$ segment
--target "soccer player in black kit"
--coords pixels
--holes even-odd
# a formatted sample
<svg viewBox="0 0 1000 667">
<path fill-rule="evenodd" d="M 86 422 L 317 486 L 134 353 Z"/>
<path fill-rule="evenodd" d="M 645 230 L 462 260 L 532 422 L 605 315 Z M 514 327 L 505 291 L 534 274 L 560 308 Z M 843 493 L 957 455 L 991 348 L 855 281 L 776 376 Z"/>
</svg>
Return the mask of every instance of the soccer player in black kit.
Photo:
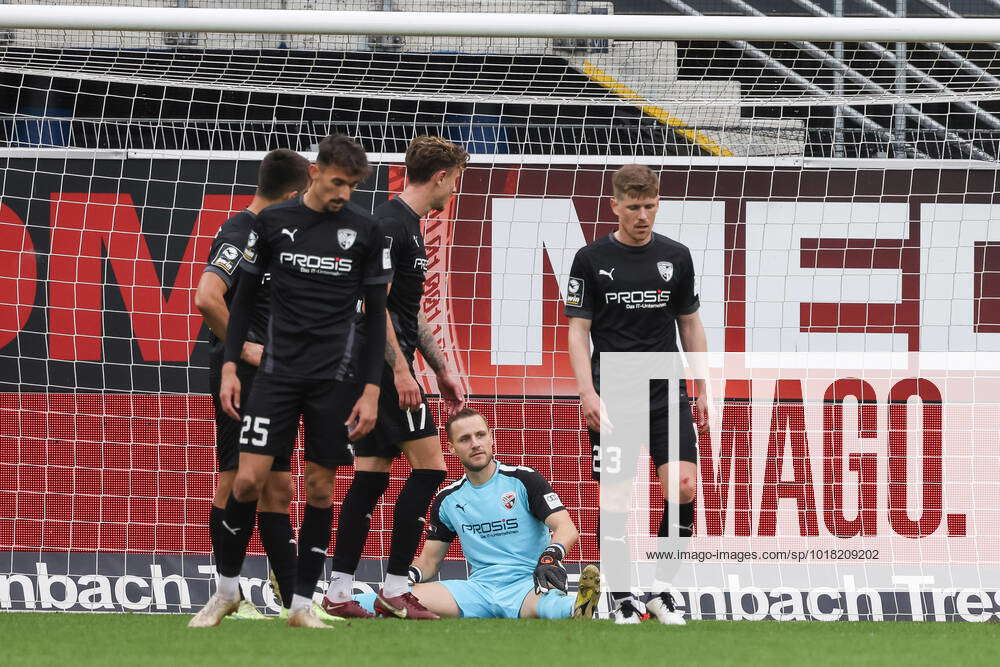
<svg viewBox="0 0 1000 667">
<path fill-rule="evenodd" d="M 416 551 L 428 508 L 438 486 L 445 480 L 447 470 L 437 430 L 426 399 L 414 376 L 413 363 L 417 349 L 435 372 L 441 396 L 459 410 L 464 400 L 461 385 L 453 378 L 421 308 L 427 259 L 419 221 L 430 211 L 444 209 L 455 190 L 456 183 L 469 158 L 465 150 L 439 137 L 421 136 L 414 139 L 406 152 L 407 185 L 399 196 L 379 206 L 374 214 L 386 235 L 395 272 L 389 291 L 386 322 L 387 342 L 382 376 L 378 423 L 371 435 L 356 444 L 355 475 L 341 510 L 329 588 L 321 606 L 327 613 L 342 617 L 365 618 L 373 616 L 352 599 L 353 579 L 368 535 L 373 508 L 389 486 L 392 459 L 404 454 L 412 468 L 394 507 L 392 535 L 386 577 L 375 601 L 375 611 L 384 616 L 411 619 L 437 619 L 437 615 L 424 608 L 408 588 L 408 572 Z"/>
<path fill-rule="evenodd" d="M 383 231 L 372 217 L 347 200 L 370 170 L 363 147 L 345 136 L 329 136 L 320 143 L 316 163 L 309 166 L 311 184 L 304 195 L 261 211 L 249 236 L 241 264 L 246 272 L 270 273 L 271 310 L 261 366 L 242 417 L 239 466 L 227 504 L 218 567 L 219 589 L 190 623 L 197 627 L 213 626 L 238 607 L 238 579 L 256 514 L 256 504 L 274 461 L 291 456 L 300 415 L 304 421 L 306 506 L 300 530 L 296 577 L 288 623 L 292 627 L 328 628 L 313 612 L 312 595 L 323 567 L 331 534 L 333 489 L 336 467 L 353 463 L 349 442 L 367 436 L 376 422 L 385 339 L 386 287 L 391 278 L 391 261 Z M 232 304 L 230 325 L 226 337 L 220 401 L 227 414 L 239 420 L 240 384 L 235 368 L 253 309 L 257 283 L 242 281 Z M 357 317 L 358 302 L 363 296 L 365 316 Z"/>
<path fill-rule="evenodd" d="M 577 251 L 567 286 L 565 313 L 569 319 L 569 351 L 593 450 L 593 477 L 598 480 L 601 467 L 599 437 L 601 414 L 599 354 L 603 352 L 677 352 L 678 333 L 685 352 L 702 353 L 708 351 L 704 327 L 698 314 L 699 300 L 695 290 L 695 274 L 690 252 L 686 246 L 652 231 L 659 204 L 659 179 L 649 167 L 629 164 L 614 173 L 612 207 L 619 221 L 617 230 Z M 681 536 L 691 536 L 697 471 L 697 441 L 685 386 L 681 383 L 680 405 L 669 406 L 666 381 L 650 382 L 650 452 L 667 501 L 658 536 L 668 535 L 668 517 L 677 522 Z M 659 593 L 645 607 L 663 624 L 684 625 L 683 616 L 675 611 L 670 593 Z M 615 623 L 639 623 L 642 605 L 628 593 L 613 593 Z M 668 414 L 670 409 L 678 409 L 680 424 L 679 461 L 668 461 Z M 704 380 L 698 379 L 697 409 L 699 425 L 707 424 L 708 406 Z M 680 489 L 667 489 L 673 466 L 679 467 Z M 625 541 L 610 539 L 602 547 Z M 614 507 L 616 511 L 626 512 L 628 507 Z M 616 461 L 605 461 L 604 465 L 616 465 Z"/>
<path fill-rule="evenodd" d="M 219 476 L 209 518 L 209 529 L 214 559 L 218 562 L 226 502 L 230 494 L 238 462 L 240 424 L 224 413 L 219 398 L 223 358 L 223 345 L 229 321 L 229 305 L 240 281 L 244 279 L 261 281 L 260 275 L 245 274 L 240 267 L 240 260 L 254 221 L 259 213 L 270 205 L 282 202 L 304 192 L 309 183 L 308 160 L 292 150 L 278 149 L 267 154 L 259 165 L 256 192 L 249 206 L 226 221 L 220 228 L 213 242 L 195 297 L 196 306 L 203 315 L 210 332 L 209 383 L 215 411 L 217 460 Z M 287 592 L 294 585 L 296 550 L 288 513 L 292 490 L 289 458 L 275 460 L 258 502 L 259 526 L 261 539 L 278 582 Z M 248 398 L 261 357 L 268 314 L 266 285 L 262 285 L 237 370 L 242 389 L 242 403 Z M 264 617 L 250 601 L 242 601 L 235 618 L 259 619 Z M 290 606 L 291 594 L 286 593 L 283 605 Z"/>
</svg>

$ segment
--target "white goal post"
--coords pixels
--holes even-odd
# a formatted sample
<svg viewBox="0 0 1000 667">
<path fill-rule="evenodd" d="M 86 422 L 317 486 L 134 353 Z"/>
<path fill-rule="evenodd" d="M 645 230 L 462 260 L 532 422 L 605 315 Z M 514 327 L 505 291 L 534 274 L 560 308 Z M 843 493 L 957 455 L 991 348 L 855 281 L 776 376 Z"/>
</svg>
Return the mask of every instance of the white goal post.
<svg viewBox="0 0 1000 667">
<path fill-rule="evenodd" d="M 42 29 L 261 33 L 497 37 L 598 38 L 630 40 L 752 40 L 867 41 L 925 41 L 967 43 L 1000 41 L 1000 19 L 905 18 L 747 17 L 637 15 L 549 15 L 548 20 L 532 14 L 225 9 L 23 5 L 0 5 L 0 28 L 29 28 Z"/>
</svg>

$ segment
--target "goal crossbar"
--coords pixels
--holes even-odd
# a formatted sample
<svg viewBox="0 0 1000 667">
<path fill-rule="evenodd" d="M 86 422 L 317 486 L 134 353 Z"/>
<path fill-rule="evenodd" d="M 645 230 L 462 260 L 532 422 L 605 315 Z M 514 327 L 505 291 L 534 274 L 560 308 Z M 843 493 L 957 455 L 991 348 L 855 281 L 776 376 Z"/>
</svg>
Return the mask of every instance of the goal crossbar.
<svg viewBox="0 0 1000 667">
<path fill-rule="evenodd" d="M 908 18 L 751 17 L 636 15 L 561 15 L 473 13 L 280 10 L 38 5 L 4 5 L 0 5 L 0 29 L 41 29 L 351 35 L 389 35 L 471 37 L 598 38 L 629 40 L 645 40 L 872 41 L 906 42 L 923 41 L 958 43 L 1000 42 L 1000 19 Z"/>
</svg>

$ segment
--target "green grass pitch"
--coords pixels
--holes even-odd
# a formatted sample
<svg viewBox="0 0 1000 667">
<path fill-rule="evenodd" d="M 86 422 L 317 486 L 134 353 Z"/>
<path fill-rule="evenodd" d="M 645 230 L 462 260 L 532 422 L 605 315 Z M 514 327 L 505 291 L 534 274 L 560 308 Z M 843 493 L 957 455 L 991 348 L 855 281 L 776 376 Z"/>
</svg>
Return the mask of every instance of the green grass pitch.
<svg viewBox="0 0 1000 667">
<path fill-rule="evenodd" d="M 0 613 L 0 662 L 6 665 L 55 665 L 216 666 L 401 665 L 445 667 L 470 665 L 529 666 L 671 665 L 697 667 L 709 665 L 793 665 L 804 667 L 859 665 L 997 665 L 1000 624 L 886 622 L 882 623 L 750 622 L 700 621 L 681 628 L 662 626 L 649 621 L 637 626 L 614 626 L 610 621 L 446 620 L 431 622 L 372 620 L 335 623 L 332 631 L 289 629 L 280 621 L 225 621 L 220 628 L 188 630 L 188 615 Z"/>
</svg>

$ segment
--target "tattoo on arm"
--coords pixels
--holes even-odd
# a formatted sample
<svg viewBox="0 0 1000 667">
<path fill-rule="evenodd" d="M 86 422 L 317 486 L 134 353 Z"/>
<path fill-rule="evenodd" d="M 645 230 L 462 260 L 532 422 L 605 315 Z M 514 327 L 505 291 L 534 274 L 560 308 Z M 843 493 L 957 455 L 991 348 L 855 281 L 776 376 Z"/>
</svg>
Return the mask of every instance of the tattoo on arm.
<svg viewBox="0 0 1000 667">
<path fill-rule="evenodd" d="M 418 346 L 424 358 L 435 373 L 440 373 L 446 369 L 446 364 L 443 353 L 434 335 L 422 309 L 418 315 Z"/>
<path fill-rule="evenodd" d="M 396 361 L 401 354 L 391 317 L 390 311 L 386 310 L 386 321 L 387 333 L 385 351 L 385 359 L 391 368 L 395 368 Z"/>
</svg>

